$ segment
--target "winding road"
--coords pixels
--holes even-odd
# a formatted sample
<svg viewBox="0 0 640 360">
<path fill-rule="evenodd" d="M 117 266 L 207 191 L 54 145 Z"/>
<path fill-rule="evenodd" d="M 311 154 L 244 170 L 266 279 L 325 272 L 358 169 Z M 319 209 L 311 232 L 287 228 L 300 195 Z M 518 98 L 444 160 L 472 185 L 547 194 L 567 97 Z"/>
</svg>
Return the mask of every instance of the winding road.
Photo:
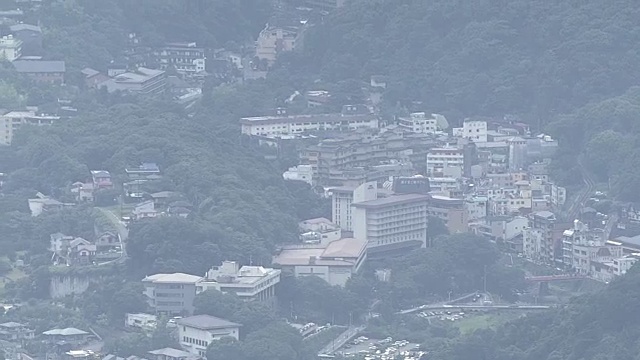
<svg viewBox="0 0 640 360">
<path fill-rule="evenodd" d="M 110 210 L 103 208 L 96 208 L 104 214 L 107 219 L 112 223 L 116 230 L 118 234 L 118 238 L 122 251 L 119 258 L 117 259 L 102 263 L 99 265 L 103 265 L 115 263 L 122 263 L 127 260 L 126 245 L 126 240 L 127 242 L 129 232 L 126 226 L 114 212 Z"/>
</svg>

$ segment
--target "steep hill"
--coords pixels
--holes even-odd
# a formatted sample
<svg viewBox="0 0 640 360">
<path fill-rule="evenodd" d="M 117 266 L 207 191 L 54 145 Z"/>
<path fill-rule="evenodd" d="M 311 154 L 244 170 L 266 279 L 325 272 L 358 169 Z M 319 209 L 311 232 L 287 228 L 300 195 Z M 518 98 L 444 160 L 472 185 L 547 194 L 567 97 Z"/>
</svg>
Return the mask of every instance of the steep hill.
<svg viewBox="0 0 640 360">
<path fill-rule="evenodd" d="M 640 57 L 636 47 L 640 39 L 640 24 L 637 20 L 640 10 L 635 2 L 628 0 L 601 1 L 597 0 L 552 2 L 541 0 L 482 0 L 476 1 L 424 0 L 353 0 L 342 10 L 328 17 L 310 33 L 305 44 L 311 55 L 309 59 L 325 78 L 340 79 L 352 77 L 363 78 L 376 74 L 389 75 L 387 98 L 393 105 L 397 102 L 422 101 L 424 108 L 462 115 L 502 115 L 506 113 L 522 114 L 544 124 L 550 116 L 572 110 L 589 102 L 620 94 L 640 80 L 640 69 L 636 65 Z"/>
</svg>

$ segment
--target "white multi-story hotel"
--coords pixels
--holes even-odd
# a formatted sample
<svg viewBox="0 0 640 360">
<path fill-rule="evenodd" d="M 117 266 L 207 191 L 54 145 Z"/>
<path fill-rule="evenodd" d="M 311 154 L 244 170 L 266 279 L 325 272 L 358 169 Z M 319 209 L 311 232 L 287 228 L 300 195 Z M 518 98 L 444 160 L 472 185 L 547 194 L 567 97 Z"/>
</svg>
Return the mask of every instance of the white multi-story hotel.
<svg viewBox="0 0 640 360">
<path fill-rule="evenodd" d="M 367 182 L 355 188 L 351 187 L 337 187 L 330 190 L 332 199 L 332 222 L 340 227 L 343 231 L 352 231 L 352 204 L 356 202 L 361 202 L 376 199 L 378 190 L 376 182 Z"/>
<path fill-rule="evenodd" d="M 286 109 L 278 109 L 275 116 L 244 117 L 240 121 L 242 134 L 252 136 L 276 137 L 281 136 L 301 134 L 307 132 L 333 130 L 331 131 L 354 130 L 360 128 L 366 128 L 375 129 L 379 127 L 379 121 L 377 115 L 357 113 L 357 107 L 346 106 L 342 113 L 332 114 L 292 115 L 287 115 Z"/>
<path fill-rule="evenodd" d="M 430 177 L 438 173 L 442 173 L 446 168 L 455 167 L 462 169 L 464 164 L 464 152 L 461 148 L 449 146 L 438 148 L 432 148 L 427 155 L 427 172 Z"/>
<path fill-rule="evenodd" d="M 384 198 L 354 203 L 352 205 L 353 232 L 356 239 L 366 239 L 368 251 L 384 251 L 388 249 L 394 249 L 419 245 L 425 247 L 427 234 L 427 212 L 430 196 L 422 194 L 399 194 Z"/>
</svg>

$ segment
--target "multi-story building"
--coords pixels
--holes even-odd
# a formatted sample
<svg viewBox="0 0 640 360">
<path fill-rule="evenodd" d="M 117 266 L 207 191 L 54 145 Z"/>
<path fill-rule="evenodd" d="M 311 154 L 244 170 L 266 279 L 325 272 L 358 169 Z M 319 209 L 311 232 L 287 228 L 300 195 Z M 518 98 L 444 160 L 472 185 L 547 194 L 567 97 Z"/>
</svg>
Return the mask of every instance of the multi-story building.
<svg viewBox="0 0 640 360">
<path fill-rule="evenodd" d="M 300 153 L 300 158 L 303 163 L 311 165 L 315 183 L 323 185 L 344 185 L 355 182 L 361 184 L 356 180 L 371 181 L 379 181 L 392 176 L 405 175 L 409 176 L 417 173 L 424 172 L 428 148 L 434 145 L 436 141 L 425 134 L 419 134 L 391 131 L 386 131 L 379 134 L 360 134 L 324 140 L 318 144 L 306 147 Z"/>
<path fill-rule="evenodd" d="M 465 200 L 438 195 L 431 195 L 427 210 L 427 214 L 443 221 L 450 234 L 460 233 L 468 232 L 468 212 L 465 204 Z"/>
<path fill-rule="evenodd" d="M 17 38 L 12 35 L 7 35 L 0 38 L 0 60 L 5 60 L 11 62 L 15 61 L 16 59 L 20 58 L 21 54 L 22 46 L 23 42 Z"/>
<path fill-rule="evenodd" d="M 181 346 L 186 350 L 195 355 L 201 356 L 205 356 L 207 348 L 213 341 L 217 341 L 224 337 L 230 337 L 239 340 L 239 335 L 241 324 L 235 323 L 209 315 L 196 315 L 177 320 L 179 340 Z"/>
<path fill-rule="evenodd" d="M 286 246 L 279 250 L 276 256 L 274 256 L 273 263 L 280 265 L 283 271 L 292 274 L 297 277 L 310 276 L 318 276 L 333 286 L 345 286 L 348 279 L 359 271 L 366 259 L 367 240 L 348 238 L 344 238 L 325 244 L 320 243 L 313 245 L 294 245 Z"/>
<path fill-rule="evenodd" d="M 293 51 L 297 45 L 296 43 L 299 38 L 300 30 L 295 27 L 275 27 L 268 24 L 260 33 L 256 41 L 256 55 L 259 59 L 267 61 L 268 65 L 270 66 L 276 61 L 277 57 L 280 53 Z"/>
<path fill-rule="evenodd" d="M 509 171 L 521 171 L 526 168 L 527 162 L 527 141 L 519 137 L 514 137 L 506 141 L 509 148 Z"/>
<path fill-rule="evenodd" d="M 462 137 L 470 140 L 477 143 L 478 142 L 484 143 L 488 141 L 488 129 L 486 121 L 474 120 L 466 119 L 463 123 L 462 133 Z"/>
<path fill-rule="evenodd" d="M 109 92 L 117 92 L 115 91 L 129 92 L 139 94 L 159 94 L 164 92 L 166 87 L 166 75 L 165 71 L 139 67 L 136 71 L 120 73 L 112 78 L 97 85 L 100 88 L 104 87 Z"/>
<path fill-rule="evenodd" d="M 369 253 L 413 247 L 426 245 L 428 220 L 427 209 L 430 197 L 424 194 L 398 194 L 384 198 L 352 203 L 353 238 L 367 241 L 367 248 Z"/>
<path fill-rule="evenodd" d="M 185 74 L 191 74 L 205 71 L 205 62 L 206 60 L 204 48 L 197 47 L 195 42 L 189 43 L 170 43 L 161 49 L 155 52 L 155 54 L 162 70 L 166 70 L 170 67 L 173 67 L 178 73 Z"/>
<path fill-rule="evenodd" d="M 427 174 L 431 177 L 437 177 L 434 175 L 442 174 L 449 168 L 459 168 L 461 173 L 463 171 L 464 163 L 464 150 L 458 147 L 448 145 L 444 147 L 434 148 L 430 149 L 427 155 Z"/>
<path fill-rule="evenodd" d="M 565 230 L 570 227 L 570 224 L 565 224 L 558 221 L 553 213 L 549 211 L 540 211 L 532 213 L 529 217 L 530 225 L 523 231 L 523 252 L 526 257 L 534 260 L 550 264 L 554 264 L 556 259 L 561 262 L 562 256 L 562 235 Z"/>
<path fill-rule="evenodd" d="M 340 187 L 332 188 L 330 191 L 332 199 L 332 222 L 340 227 L 343 231 L 353 231 L 352 207 L 351 206 L 353 203 L 374 200 L 378 197 L 378 193 L 377 184 L 374 182 L 368 182 L 356 187 Z"/>
<path fill-rule="evenodd" d="M 64 83 L 64 78 L 66 70 L 65 61 L 56 61 L 36 59 L 23 59 L 16 60 L 12 63 L 18 73 L 25 75 L 35 82 L 46 83 L 60 84 Z"/>
<path fill-rule="evenodd" d="M 100 189 L 109 189 L 113 187 L 113 183 L 111 179 L 111 175 L 108 171 L 104 170 L 92 170 L 91 173 L 92 178 L 93 188 L 97 190 Z"/>
<path fill-rule="evenodd" d="M 224 261 L 221 266 L 211 268 L 197 285 L 197 292 L 205 291 L 209 289 L 214 289 L 226 293 L 232 293 L 244 300 L 252 300 L 264 302 L 270 305 L 274 305 L 275 299 L 275 288 L 280 280 L 281 270 L 259 266 L 240 266 L 237 262 L 231 261 Z"/>
<path fill-rule="evenodd" d="M 38 114 L 33 111 L 13 111 L 0 116 L 0 145 L 10 145 L 14 136 L 15 131 L 25 125 L 48 126 L 52 124 L 56 121 L 60 120 L 60 117 L 46 114 Z"/>
<path fill-rule="evenodd" d="M 301 134 L 307 132 L 326 131 L 330 130 L 335 131 L 349 131 L 361 128 L 377 129 L 379 126 L 378 116 L 362 111 L 362 107 L 348 105 L 343 108 L 342 113 L 336 114 L 290 115 L 287 115 L 286 109 L 277 109 L 275 116 L 246 117 L 240 120 L 242 134 L 251 136 L 274 137 Z"/>
<path fill-rule="evenodd" d="M 415 133 L 424 133 L 433 134 L 438 131 L 438 121 L 437 117 L 443 117 L 442 115 L 436 114 L 432 114 L 429 116 L 423 112 L 419 112 L 415 113 L 411 113 L 408 117 L 398 117 L 398 126 L 403 130 Z"/>
<path fill-rule="evenodd" d="M 196 286 L 202 281 L 202 277 L 183 273 L 161 274 L 146 276 L 142 281 L 145 288 L 144 295 L 146 296 L 148 305 L 158 314 L 177 315 L 189 314 L 193 313 L 194 308 L 193 303 L 196 293 Z"/>
</svg>

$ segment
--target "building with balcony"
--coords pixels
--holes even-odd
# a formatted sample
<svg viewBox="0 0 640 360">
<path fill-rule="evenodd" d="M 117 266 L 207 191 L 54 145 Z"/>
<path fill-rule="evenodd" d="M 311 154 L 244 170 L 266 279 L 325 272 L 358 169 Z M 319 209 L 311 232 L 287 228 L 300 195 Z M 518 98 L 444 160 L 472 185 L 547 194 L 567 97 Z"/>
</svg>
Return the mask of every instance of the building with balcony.
<svg viewBox="0 0 640 360">
<path fill-rule="evenodd" d="M 529 215 L 529 225 L 523 232 L 523 252 L 526 257 L 533 260 L 549 264 L 555 264 L 556 260 L 561 263 L 563 256 L 562 241 L 563 232 L 572 226 L 571 225 L 559 222 L 554 214 L 549 211 L 537 211 Z"/>
<path fill-rule="evenodd" d="M 405 248 L 422 247 L 426 246 L 428 217 L 427 210 L 430 196 L 422 194 L 400 194 L 382 198 L 352 203 L 353 237 L 360 240 L 366 240 L 368 254 Z"/>
<path fill-rule="evenodd" d="M 291 52 L 299 45 L 298 41 L 302 38 L 299 37 L 300 29 L 296 27 L 278 27 L 267 24 L 265 28 L 260 32 L 256 41 L 256 57 L 267 62 L 269 66 L 274 64 L 278 55 L 284 52 Z"/>
<path fill-rule="evenodd" d="M 244 117 L 240 121 L 242 134 L 251 136 L 274 137 L 301 134 L 307 132 L 326 131 L 330 130 L 335 131 L 349 131 L 361 128 L 377 129 L 379 126 L 378 116 L 368 113 L 368 109 L 353 105 L 346 105 L 341 113 L 335 114 L 288 115 L 286 109 L 277 109 L 275 116 Z"/>
<path fill-rule="evenodd" d="M 170 43 L 155 52 L 156 57 L 161 69 L 166 71 L 169 67 L 173 67 L 178 73 L 185 74 L 192 74 L 205 71 L 205 64 L 206 60 L 204 48 L 197 47 L 196 42 L 190 42 L 188 43 Z"/>
<path fill-rule="evenodd" d="M 447 146 L 436 148 L 431 148 L 428 153 L 426 166 L 427 174 L 431 177 L 437 177 L 446 172 L 448 168 L 459 168 L 460 172 L 462 172 L 464 167 L 464 152 L 462 148 L 456 146 L 448 145 Z"/>
<path fill-rule="evenodd" d="M 373 182 L 368 182 L 356 187 L 335 187 L 330 190 L 332 201 L 332 222 L 340 227 L 343 231 L 353 231 L 352 206 L 353 203 L 367 201 L 376 199 L 378 195 L 377 183 Z"/>
<path fill-rule="evenodd" d="M 432 114 L 429 116 L 423 112 L 419 112 L 415 113 L 411 113 L 408 117 L 398 117 L 398 126 L 402 129 L 406 131 L 416 133 L 420 133 L 435 134 L 439 129 L 438 122 L 438 118 L 440 117 L 444 118 L 444 116 L 437 114 Z"/>
</svg>

